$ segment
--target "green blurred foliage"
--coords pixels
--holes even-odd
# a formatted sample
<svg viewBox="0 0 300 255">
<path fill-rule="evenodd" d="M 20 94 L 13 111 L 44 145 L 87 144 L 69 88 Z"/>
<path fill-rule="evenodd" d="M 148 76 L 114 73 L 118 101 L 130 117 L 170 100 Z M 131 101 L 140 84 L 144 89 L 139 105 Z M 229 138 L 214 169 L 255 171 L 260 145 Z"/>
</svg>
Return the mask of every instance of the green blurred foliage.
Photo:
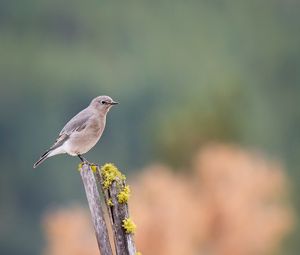
<svg viewBox="0 0 300 255">
<path fill-rule="evenodd" d="M 240 1 L 236 0 L 168 1 L 74 1 L 0 0 L 0 7 L 0 151 L 2 173 L 0 179 L 0 253 L 12 255 L 19 254 L 27 255 L 40 254 L 43 246 L 40 225 L 40 214 L 51 206 L 85 198 L 76 167 L 78 159 L 62 156 L 49 160 L 36 171 L 32 171 L 32 164 L 54 140 L 66 121 L 89 103 L 90 98 L 102 94 L 107 94 L 120 101 L 120 105 L 110 112 L 107 127 L 100 143 L 86 156 L 92 161 L 104 163 L 111 161 L 129 171 L 159 160 L 180 167 L 188 163 L 196 149 L 204 143 L 211 141 L 233 142 L 262 149 L 279 158 L 288 165 L 289 174 L 296 185 L 299 180 L 300 124 L 299 98 L 300 92 L 300 64 L 299 1 L 267 0 Z M 300 249 L 299 242 L 300 232 L 298 229 L 287 241 L 285 254 L 295 254 Z M 295 198 L 295 205 L 300 211 L 300 203 Z M 295 185 L 294 194 L 300 191 Z"/>
</svg>

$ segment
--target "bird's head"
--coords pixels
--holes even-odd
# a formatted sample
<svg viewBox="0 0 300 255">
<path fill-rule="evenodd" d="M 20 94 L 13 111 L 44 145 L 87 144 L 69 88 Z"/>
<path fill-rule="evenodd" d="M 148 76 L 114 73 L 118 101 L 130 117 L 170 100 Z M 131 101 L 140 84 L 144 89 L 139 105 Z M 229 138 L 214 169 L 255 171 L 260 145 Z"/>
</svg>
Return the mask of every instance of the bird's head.
<svg viewBox="0 0 300 255">
<path fill-rule="evenodd" d="M 119 104 L 117 103 L 119 102 L 115 102 L 111 97 L 103 95 L 104 96 L 99 96 L 95 98 L 91 101 L 90 105 L 97 109 L 99 111 L 103 113 L 107 113 L 113 105 Z"/>
</svg>

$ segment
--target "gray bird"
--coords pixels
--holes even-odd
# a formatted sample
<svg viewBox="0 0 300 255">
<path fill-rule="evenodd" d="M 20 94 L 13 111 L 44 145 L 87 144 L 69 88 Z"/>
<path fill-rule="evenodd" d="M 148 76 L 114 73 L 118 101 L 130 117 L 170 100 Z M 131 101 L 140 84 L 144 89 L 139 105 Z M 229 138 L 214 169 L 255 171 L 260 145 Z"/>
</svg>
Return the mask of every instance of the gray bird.
<svg viewBox="0 0 300 255">
<path fill-rule="evenodd" d="M 40 158 L 32 167 L 35 168 L 48 158 L 58 154 L 62 154 L 66 153 L 72 156 L 78 156 L 82 162 L 88 162 L 82 155 L 89 151 L 93 147 L 94 147 L 99 140 L 102 134 L 105 127 L 106 121 L 106 116 L 108 112 L 112 106 L 118 104 L 118 103 L 114 101 L 108 96 L 98 96 L 92 100 L 88 107 L 83 110 L 76 115 L 64 126 L 55 142 Z"/>
</svg>

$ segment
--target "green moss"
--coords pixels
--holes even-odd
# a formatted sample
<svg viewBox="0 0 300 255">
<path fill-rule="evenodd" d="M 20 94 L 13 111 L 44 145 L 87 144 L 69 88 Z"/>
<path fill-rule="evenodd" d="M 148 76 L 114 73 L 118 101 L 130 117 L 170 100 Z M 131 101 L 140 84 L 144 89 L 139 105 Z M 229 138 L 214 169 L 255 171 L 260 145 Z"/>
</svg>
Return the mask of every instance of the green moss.
<svg viewBox="0 0 300 255">
<path fill-rule="evenodd" d="M 135 224 L 130 218 L 127 218 L 122 221 L 123 222 L 122 226 L 125 230 L 127 234 L 134 234 L 136 229 L 136 225 Z"/>
</svg>

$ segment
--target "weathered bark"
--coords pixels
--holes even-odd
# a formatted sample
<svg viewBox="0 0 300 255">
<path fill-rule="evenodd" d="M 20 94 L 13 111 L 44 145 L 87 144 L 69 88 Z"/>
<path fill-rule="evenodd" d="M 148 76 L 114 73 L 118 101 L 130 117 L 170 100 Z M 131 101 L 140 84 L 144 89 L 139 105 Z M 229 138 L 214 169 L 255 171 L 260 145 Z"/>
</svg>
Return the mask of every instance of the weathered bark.
<svg viewBox="0 0 300 255">
<path fill-rule="evenodd" d="M 99 192 L 95 178 L 94 174 L 89 165 L 83 164 L 79 170 L 81 175 L 90 209 L 94 226 L 96 237 L 101 255 L 112 255 L 112 249 L 110 244 L 108 232 L 104 217 L 103 211 L 101 205 L 101 201 Z"/>
<path fill-rule="evenodd" d="M 111 221 L 113 232 L 114 230 L 114 237 L 116 253 L 118 255 L 136 255 L 136 250 L 135 243 L 132 234 L 126 233 L 123 227 L 123 220 L 129 217 L 129 212 L 127 203 L 119 203 L 117 197 L 119 193 L 126 185 L 125 181 L 117 179 L 117 180 L 113 181 L 111 185 L 108 189 L 103 189 L 102 185 L 101 185 L 105 199 L 106 201 L 110 200 L 112 202 L 112 206 L 107 205 L 107 207 Z M 99 184 L 102 184 L 103 180 L 100 173 L 99 168 L 96 174 L 96 178 Z"/>
<path fill-rule="evenodd" d="M 127 218 L 129 218 L 129 216 L 128 207 L 126 203 L 120 204 L 118 201 L 117 196 L 119 192 L 118 190 L 116 181 L 114 181 L 109 189 L 110 198 L 111 198 L 113 205 L 111 208 L 110 206 L 112 217 L 114 234 L 115 236 L 117 255 L 135 255 L 136 252 L 135 249 L 134 243 L 132 239 L 132 235 L 130 234 L 126 234 L 124 229 L 122 226 L 123 222 L 122 221 Z"/>
</svg>

